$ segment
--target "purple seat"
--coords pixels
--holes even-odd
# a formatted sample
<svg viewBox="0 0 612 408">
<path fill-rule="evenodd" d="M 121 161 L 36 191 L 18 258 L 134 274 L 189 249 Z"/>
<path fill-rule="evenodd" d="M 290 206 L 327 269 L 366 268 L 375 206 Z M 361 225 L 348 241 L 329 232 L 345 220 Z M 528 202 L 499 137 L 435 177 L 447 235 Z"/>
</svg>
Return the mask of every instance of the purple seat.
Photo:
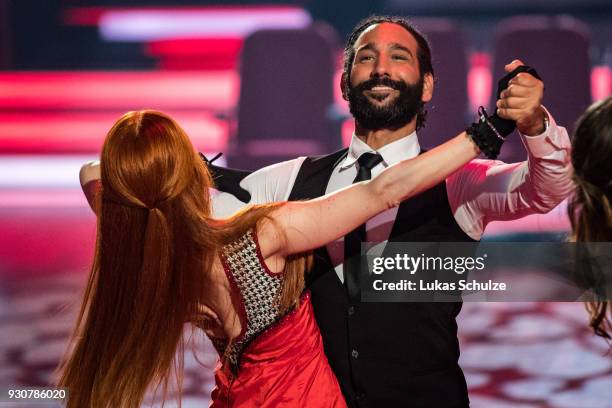
<svg viewBox="0 0 612 408">
<path fill-rule="evenodd" d="M 427 118 L 425 127 L 418 131 L 419 141 L 423 147 L 430 148 L 439 145 L 466 128 L 468 123 L 466 116 L 468 107 L 467 84 L 467 53 L 465 39 L 461 29 L 448 19 L 436 18 L 424 18 L 412 20 L 418 28 L 427 37 L 432 53 L 432 60 L 436 81 L 434 89 L 433 99 L 427 104 Z"/>
<path fill-rule="evenodd" d="M 570 134 L 575 122 L 583 111 L 588 107 L 591 101 L 590 90 L 590 62 L 589 57 L 590 35 L 589 29 L 579 21 L 570 17 L 549 17 L 528 16 L 524 17 L 515 17 L 502 21 L 498 26 L 495 40 L 493 77 L 495 82 L 504 75 L 504 65 L 517 58 L 536 69 L 544 81 L 545 85 L 543 104 L 554 116 L 558 124 L 567 128 Z M 501 152 L 500 159 L 507 161 L 520 161 L 526 158 L 525 150 L 519 138 L 511 136 Z M 493 87 L 493 93 L 497 92 L 496 82 Z M 496 102 L 492 100 L 491 107 Z"/>
<path fill-rule="evenodd" d="M 240 98 L 238 106 L 236 134 L 232 137 L 228 160 L 228 166 L 247 169 L 254 169 L 302 155 L 320 154 L 333 151 L 341 147 L 340 133 L 328 113 L 334 102 L 333 87 L 337 53 L 339 49 L 336 35 L 330 27 L 317 23 L 305 29 L 278 29 L 257 31 L 245 39 L 241 57 L 241 77 Z"/>
</svg>

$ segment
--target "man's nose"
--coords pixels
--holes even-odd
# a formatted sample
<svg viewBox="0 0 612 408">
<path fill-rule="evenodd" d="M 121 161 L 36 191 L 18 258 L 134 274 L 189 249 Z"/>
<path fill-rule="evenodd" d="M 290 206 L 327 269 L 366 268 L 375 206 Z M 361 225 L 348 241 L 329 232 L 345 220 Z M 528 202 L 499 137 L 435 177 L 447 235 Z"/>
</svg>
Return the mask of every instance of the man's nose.
<svg viewBox="0 0 612 408">
<path fill-rule="evenodd" d="M 385 56 L 380 56 L 376 61 L 374 68 L 372 72 L 372 76 L 390 76 L 390 64 L 388 58 L 383 57 Z"/>
</svg>

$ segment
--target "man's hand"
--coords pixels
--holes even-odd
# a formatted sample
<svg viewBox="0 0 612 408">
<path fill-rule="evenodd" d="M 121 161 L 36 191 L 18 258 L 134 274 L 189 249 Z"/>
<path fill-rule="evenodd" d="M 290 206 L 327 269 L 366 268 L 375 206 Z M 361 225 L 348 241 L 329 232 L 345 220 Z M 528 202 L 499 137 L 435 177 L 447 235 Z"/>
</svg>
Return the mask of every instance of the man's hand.
<svg viewBox="0 0 612 408">
<path fill-rule="evenodd" d="M 510 80 L 508 87 L 501 94 L 500 99 L 496 102 L 497 110 L 497 114 L 502 118 L 516 121 L 517 128 L 523 134 L 531 136 L 541 134 L 545 129 L 545 122 L 546 113 L 541 104 L 543 96 L 544 86 L 543 82 L 531 75 L 525 72 L 521 72 Z M 510 72 L 524 64 L 519 60 L 515 60 L 505 66 L 505 71 Z"/>
</svg>

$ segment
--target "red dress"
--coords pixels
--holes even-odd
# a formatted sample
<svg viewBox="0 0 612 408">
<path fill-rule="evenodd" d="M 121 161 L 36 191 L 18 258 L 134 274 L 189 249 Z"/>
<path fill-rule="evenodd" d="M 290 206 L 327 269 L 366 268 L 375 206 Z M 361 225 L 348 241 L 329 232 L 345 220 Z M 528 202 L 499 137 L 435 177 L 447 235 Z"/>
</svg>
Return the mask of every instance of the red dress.
<svg viewBox="0 0 612 408">
<path fill-rule="evenodd" d="M 240 294 L 241 302 L 240 314 L 242 333 L 227 349 L 227 342 L 219 339 L 211 339 L 220 354 L 225 354 L 224 363 L 218 362 L 215 373 L 216 386 L 212 393 L 212 407 L 347 407 L 324 352 L 322 340 L 314 315 L 309 292 L 303 293 L 298 308 L 283 316 L 278 313 L 277 296 L 282 286 L 283 273 L 274 274 L 266 267 L 260 252 L 255 231 L 251 230 L 236 242 L 225 247 L 221 257 L 225 271 L 235 293 Z"/>
</svg>

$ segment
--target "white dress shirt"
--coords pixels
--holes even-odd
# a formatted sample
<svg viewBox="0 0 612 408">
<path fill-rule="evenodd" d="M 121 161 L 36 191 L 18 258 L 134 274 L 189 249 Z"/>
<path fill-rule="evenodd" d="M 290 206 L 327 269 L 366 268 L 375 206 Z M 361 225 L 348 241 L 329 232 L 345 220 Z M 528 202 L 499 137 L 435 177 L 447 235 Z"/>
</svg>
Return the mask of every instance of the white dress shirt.
<svg viewBox="0 0 612 408">
<path fill-rule="evenodd" d="M 507 164 L 501 161 L 477 159 L 473 160 L 446 179 L 449 205 L 459 226 L 467 235 L 476 240 L 480 239 L 488 223 L 492 221 L 517 219 L 531 214 L 548 212 L 558 205 L 572 190 L 569 137 L 565 128 L 557 126 L 550 113 L 550 124 L 546 132 L 536 136 L 520 135 L 527 152 L 527 161 Z M 251 204 L 287 200 L 305 156 L 270 166 L 253 173 L 242 180 L 241 186 L 252 194 Z M 331 193 L 352 183 L 357 173 L 357 160 L 362 153 L 374 151 L 364 142 L 353 135 L 346 158 L 332 171 L 325 193 Z M 400 161 L 416 157 L 421 151 L 416 131 L 382 147 L 377 150 L 384 160 L 372 169 L 372 178 L 380 173 L 383 169 Z M 368 242 L 385 242 L 389 236 L 398 210 L 397 206 L 372 218 L 366 224 Z M 220 217 L 229 216 L 245 205 L 230 194 L 220 192 L 213 200 L 214 215 Z M 343 240 L 341 239 L 326 246 L 338 276 L 342 281 Z"/>
</svg>

